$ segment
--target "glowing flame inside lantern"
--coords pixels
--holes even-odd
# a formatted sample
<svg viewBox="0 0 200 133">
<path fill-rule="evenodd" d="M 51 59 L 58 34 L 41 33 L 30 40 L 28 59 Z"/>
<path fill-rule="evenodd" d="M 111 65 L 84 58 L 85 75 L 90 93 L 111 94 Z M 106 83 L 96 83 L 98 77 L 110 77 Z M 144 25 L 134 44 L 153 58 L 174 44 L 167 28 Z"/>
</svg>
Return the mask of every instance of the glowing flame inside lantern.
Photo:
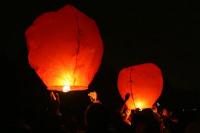
<svg viewBox="0 0 200 133">
<path fill-rule="evenodd" d="M 63 88 L 63 92 L 69 92 L 70 90 L 70 85 L 67 83 L 66 83 Z"/>
<path fill-rule="evenodd" d="M 56 84 L 62 86 L 73 86 L 74 84 L 73 83 L 73 79 L 71 75 L 70 74 L 66 74 L 68 73 L 64 71 L 60 73 L 63 73 L 60 75 L 61 76 L 57 78 L 57 81 L 56 79 L 54 84 Z"/>
<path fill-rule="evenodd" d="M 136 108 L 137 108 L 141 109 L 145 107 L 145 104 L 141 101 L 136 101 L 135 104 Z"/>
</svg>

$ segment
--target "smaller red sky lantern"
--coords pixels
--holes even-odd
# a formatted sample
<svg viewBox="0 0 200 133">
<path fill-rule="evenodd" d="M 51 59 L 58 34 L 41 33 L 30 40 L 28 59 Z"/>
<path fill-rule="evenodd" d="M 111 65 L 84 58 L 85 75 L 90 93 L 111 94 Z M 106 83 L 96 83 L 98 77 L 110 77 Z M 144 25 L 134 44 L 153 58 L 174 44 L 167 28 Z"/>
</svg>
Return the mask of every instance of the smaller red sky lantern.
<svg viewBox="0 0 200 133">
<path fill-rule="evenodd" d="M 151 108 L 153 104 L 154 104 L 161 94 L 163 86 L 163 80 L 161 71 L 159 68 L 159 67 L 152 63 L 145 63 L 147 64 L 142 64 L 128 67 L 121 70 L 118 77 L 118 89 L 121 96 L 123 100 L 125 100 L 125 96 L 128 94 L 130 95 L 128 100 L 126 102 L 127 107 L 130 109 L 134 109 L 138 108 L 142 109 L 147 108 Z"/>
<path fill-rule="evenodd" d="M 28 57 L 29 63 L 39 76 L 45 84 L 49 90 L 60 91 L 68 91 L 83 90 L 87 89 L 92 80 L 96 73 L 100 65 L 103 53 L 103 45 L 98 28 L 94 20 L 84 14 L 71 5 L 67 5 L 56 11 L 48 12 L 43 14 L 36 19 L 32 25 L 28 28 L 26 32 L 26 36 L 28 51 Z"/>
</svg>

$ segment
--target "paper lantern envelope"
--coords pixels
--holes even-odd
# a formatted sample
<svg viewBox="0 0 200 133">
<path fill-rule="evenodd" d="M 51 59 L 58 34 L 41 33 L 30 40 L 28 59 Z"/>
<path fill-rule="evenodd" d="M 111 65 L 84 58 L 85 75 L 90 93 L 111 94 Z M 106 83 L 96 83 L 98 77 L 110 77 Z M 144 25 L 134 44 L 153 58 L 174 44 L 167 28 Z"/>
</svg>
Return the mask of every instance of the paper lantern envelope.
<svg viewBox="0 0 200 133">
<path fill-rule="evenodd" d="M 100 65 L 102 57 L 103 51 L 103 45 L 98 28 L 94 20 L 93 20 L 78 10 L 74 7 L 70 5 L 67 5 L 57 11 L 53 12 L 48 12 L 43 14 L 36 19 L 32 25 L 28 28 L 26 32 L 26 36 L 28 51 L 28 57 L 29 63 L 39 76 L 45 84 L 49 90 L 63 91 L 76 90 L 82 90 L 87 89 L 89 85 L 94 77 Z"/>
<path fill-rule="evenodd" d="M 125 99 L 126 94 L 130 94 L 130 96 L 128 100 L 126 101 L 126 105 L 131 109 L 141 108 L 142 109 L 147 108 L 151 108 L 154 103 L 158 99 L 161 94 L 163 86 L 163 80 L 161 71 L 159 68 L 159 67 L 152 63 L 145 63 L 147 64 L 142 64 L 128 67 L 121 70 L 118 77 L 118 89 L 121 96 L 124 101 Z"/>
</svg>

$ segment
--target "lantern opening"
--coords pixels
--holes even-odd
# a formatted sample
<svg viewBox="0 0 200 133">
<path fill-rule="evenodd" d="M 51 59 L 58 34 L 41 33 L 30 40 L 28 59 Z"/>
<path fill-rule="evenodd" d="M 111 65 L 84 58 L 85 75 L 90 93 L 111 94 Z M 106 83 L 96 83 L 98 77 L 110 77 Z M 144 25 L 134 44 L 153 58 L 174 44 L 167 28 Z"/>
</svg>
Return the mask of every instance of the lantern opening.
<svg viewBox="0 0 200 133">
<path fill-rule="evenodd" d="M 65 84 L 63 88 L 62 89 L 63 92 L 69 92 L 70 90 L 70 85 L 69 84 Z"/>
</svg>

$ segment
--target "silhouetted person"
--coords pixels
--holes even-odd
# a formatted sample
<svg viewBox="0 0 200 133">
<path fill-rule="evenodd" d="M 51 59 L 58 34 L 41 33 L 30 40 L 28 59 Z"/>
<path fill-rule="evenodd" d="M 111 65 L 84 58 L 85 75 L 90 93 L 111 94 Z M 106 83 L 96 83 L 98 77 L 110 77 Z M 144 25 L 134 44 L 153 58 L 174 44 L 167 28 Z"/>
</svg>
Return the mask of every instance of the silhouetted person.
<svg viewBox="0 0 200 133">
<path fill-rule="evenodd" d="M 160 124 L 159 122 L 155 117 L 152 110 L 150 109 L 145 109 L 141 111 L 137 110 L 139 111 L 137 111 L 133 114 L 132 123 L 132 128 L 134 133 L 160 133 Z"/>
<path fill-rule="evenodd" d="M 130 96 L 130 93 L 127 93 L 125 96 L 124 104 L 123 105 L 120 112 L 121 116 L 123 120 L 126 124 L 131 125 L 131 114 L 132 110 L 127 107 L 126 103 L 128 100 Z"/>
<path fill-rule="evenodd" d="M 112 121 L 116 130 L 117 130 L 117 133 L 128 133 L 130 132 L 131 122 L 129 118 L 132 118 L 130 117 L 131 115 L 131 111 L 133 110 L 128 109 L 127 105 L 126 104 L 126 103 L 130 97 L 130 93 L 128 93 L 125 95 L 125 99 L 124 99 L 122 107 L 115 113 L 114 114 L 112 118 Z"/>
<path fill-rule="evenodd" d="M 162 132 L 165 133 L 174 133 L 179 132 L 178 129 L 179 131 L 178 127 L 179 129 L 179 123 L 177 118 L 171 110 L 170 112 L 167 108 L 163 108 L 161 113 L 162 123 Z"/>
<path fill-rule="evenodd" d="M 100 103 L 94 103 L 90 104 L 86 110 L 85 115 L 85 122 L 87 127 L 87 131 L 85 132 L 90 133 L 105 133 L 109 132 L 108 128 L 109 122 L 109 114 L 106 108 Z"/>
<path fill-rule="evenodd" d="M 200 131 L 200 120 L 195 120 L 197 121 L 193 121 L 188 124 L 185 129 L 184 133 L 199 133 Z"/>
</svg>

